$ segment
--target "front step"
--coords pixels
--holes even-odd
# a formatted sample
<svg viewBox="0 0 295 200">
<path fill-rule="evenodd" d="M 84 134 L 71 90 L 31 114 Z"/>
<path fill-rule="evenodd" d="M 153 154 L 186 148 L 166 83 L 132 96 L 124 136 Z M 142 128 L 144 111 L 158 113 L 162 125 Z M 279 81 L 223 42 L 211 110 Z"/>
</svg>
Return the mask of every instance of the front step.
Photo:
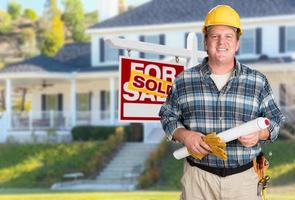
<svg viewBox="0 0 295 200">
<path fill-rule="evenodd" d="M 52 189 L 59 190 L 132 190 L 136 189 L 137 183 L 138 183 L 137 179 L 140 175 L 144 169 L 144 165 L 145 161 L 148 157 L 152 150 L 154 150 L 159 144 L 147 144 L 143 143 L 127 142 L 122 145 L 122 147 L 112 160 L 110 162 L 101 172 L 96 178 L 95 180 L 83 180 L 60 183 L 57 183 L 52 186 Z"/>
</svg>

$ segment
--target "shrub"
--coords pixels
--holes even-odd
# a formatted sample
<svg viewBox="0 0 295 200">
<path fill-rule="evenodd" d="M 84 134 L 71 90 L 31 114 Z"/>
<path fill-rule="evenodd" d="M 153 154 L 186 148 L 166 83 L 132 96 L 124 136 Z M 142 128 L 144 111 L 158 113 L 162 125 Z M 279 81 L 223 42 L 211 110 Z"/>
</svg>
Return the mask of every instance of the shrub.
<svg viewBox="0 0 295 200">
<path fill-rule="evenodd" d="M 95 153 L 87 164 L 83 169 L 83 170 L 87 176 L 88 175 L 92 174 L 96 171 L 98 171 L 100 170 L 106 165 L 108 160 L 112 157 L 119 148 L 124 140 L 124 132 L 122 131 L 122 127 L 118 128 L 120 129 L 116 129 L 116 133 L 110 136 L 106 142 L 106 143 L 103 148 Z"/>
<path fill-rule="evenodd" d="M 127 141 L 135 141 L 139 142 L 143 141 L 143 124 L 141 123 L 132 123 L 126 127 L 125 128 L 125 132 Z"/>
<path fill-rule="evenodd" d="M 139 178 L 139 186 L 142 188 L 146 188 L 151 186 L 160 179 L 160 167 L 161 161 L 165 155 L 167 150 L 167 141 L 163 140 L 159 147 L 150 154 L 148 159 L 145 164 L 145 169 L 143 173 Z"/>
<path fill-rule="evenodd" d="M 74 140 L 84 141 L 95 140 L 105 140 L 111 135 L 115 133 L 117 127 L 113 126 L 77 126 L 72 129 L 71 132 L 73 139 Z"/>
</svg>

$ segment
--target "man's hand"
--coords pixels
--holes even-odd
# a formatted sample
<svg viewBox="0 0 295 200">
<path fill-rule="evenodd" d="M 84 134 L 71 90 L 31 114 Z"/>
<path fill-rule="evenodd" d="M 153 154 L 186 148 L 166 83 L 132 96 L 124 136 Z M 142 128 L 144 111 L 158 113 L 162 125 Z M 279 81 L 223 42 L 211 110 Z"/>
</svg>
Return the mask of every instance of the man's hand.
<svg viewBox="0 0 295 200">
<path fill-rule="evenodd" d="M 188 151 L 194 153 L 192 154 L 197 154 L 204 155 L 204 156 L 208 154 L 212 151 L 210 147 L 203 141 L 202 137 L 204 137 L 204 135 L 199 132 L 190 131 L 183 128 L 180 128 L 176 130 L 173 136 L 174 138 L 175 139 L 181 142 L 187 147 Z"/>
<path fill-rule="evenodd" d="M 248 135 L 239 137 L 238 139 L 243 146 L 248 147 L 252 147 L 256 145 L 259 141 L 260 140 L 264 140 L 268 139 L 269 135 L 269 133 L 268 129 L 265 129 L 263 130 L 249 134 Z"/>
</svg>

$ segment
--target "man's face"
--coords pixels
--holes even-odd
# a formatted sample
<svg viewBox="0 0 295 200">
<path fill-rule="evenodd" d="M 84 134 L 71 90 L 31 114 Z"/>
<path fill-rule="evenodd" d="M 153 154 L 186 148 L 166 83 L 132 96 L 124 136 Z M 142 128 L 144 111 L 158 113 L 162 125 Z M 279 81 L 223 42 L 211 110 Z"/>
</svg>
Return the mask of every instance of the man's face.
<svg viewBox="0 0 295 200">
<path fill-rule="evenodd" d="M 205 40 L 205 48 L 207 51 L 209 58 L 209 60 L 215 63 L 222 64 L 229 64 L 233 62 L 235 55 L 235 54 L 239 47 L 239 41 L 236 34 L 237 34 L 233 28 L 228 26 L 221 25 L 218 25 L 210 27 L 207 33 L 207 37 Z"/>
</svg>

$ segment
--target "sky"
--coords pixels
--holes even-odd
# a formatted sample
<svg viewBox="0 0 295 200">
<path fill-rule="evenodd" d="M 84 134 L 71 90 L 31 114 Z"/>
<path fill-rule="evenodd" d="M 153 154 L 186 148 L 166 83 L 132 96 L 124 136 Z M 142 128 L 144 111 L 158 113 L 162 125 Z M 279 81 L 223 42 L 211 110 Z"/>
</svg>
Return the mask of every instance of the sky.
<svg viewBox="0 0 295 200">
<path fill-rule="evenodd" d="M 22 8 L 31 8 L 34 10 L 40 15 L 42 14 L 43 8 L 46 0 L 0 0 L 0 9 L 2 10 L 6 10 L 7 6 L 7 5 L 10 1 L 14 1 L 22 5 Z M 84 12 L 88 12 L 96 10 L 97 6 L 98 8 L 98 2 L 101 0 L 81 0 L 84 6 Z M 127 6 L 130 5 L 137 6 L 150 0 L 125 0 Z M 58 6 L 61 10 L 62 8 L 62 0 L 58 0 Z"/>
</svg>

